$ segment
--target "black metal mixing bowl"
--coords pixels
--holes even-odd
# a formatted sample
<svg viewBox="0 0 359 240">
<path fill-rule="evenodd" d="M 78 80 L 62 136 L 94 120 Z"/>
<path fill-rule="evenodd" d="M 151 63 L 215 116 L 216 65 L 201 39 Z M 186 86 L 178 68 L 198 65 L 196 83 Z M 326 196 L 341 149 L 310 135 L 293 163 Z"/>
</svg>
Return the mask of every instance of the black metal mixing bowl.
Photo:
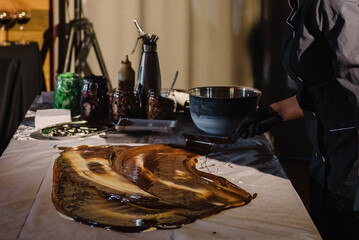
<svg viewBox="0 0 359 240">
<path fill-rule="evenodd" d="M 192 119 L 197 127 L 207 133 L 215 135 L 230 135 L 236 128 L 243 117 L 257 108 L 261 96 L 261 92 L 256 89 L 248 87 L 232 86 L 209 86 L 207 87 L 198 87 L 188 90 L 189 96 L 189 100 L 190 112 Z"/>
</svg>

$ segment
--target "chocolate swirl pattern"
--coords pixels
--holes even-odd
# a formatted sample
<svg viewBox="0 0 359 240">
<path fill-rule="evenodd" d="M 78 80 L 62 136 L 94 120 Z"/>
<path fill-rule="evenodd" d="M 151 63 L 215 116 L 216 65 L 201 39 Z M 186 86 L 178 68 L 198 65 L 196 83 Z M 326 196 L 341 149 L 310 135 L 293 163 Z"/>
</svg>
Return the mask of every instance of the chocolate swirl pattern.
<svg viewBox="0 0 359 240">
<path fill-rule="evenodd" d="M 196 169 L 198 155 L 185 150 L 164 145 L 155 145 L 133 146 L 122 145 L 118 146 L 106 145 L 102 146 L 81 146 L 74 148 L 63 148 L 62 155 L 55 161 L 52 198 L 54 205 L 59 212 L 79 222 L 95 226 L 126 232 L 138 232 L 148 230 L 177 228 L 184 224 L 189 224 L 197 219 L 207 217 L 229 208 L 242 206 L 248 204 L 257 194 L 252 195 L 224 178 L 200 171 Z"/>
</svg>

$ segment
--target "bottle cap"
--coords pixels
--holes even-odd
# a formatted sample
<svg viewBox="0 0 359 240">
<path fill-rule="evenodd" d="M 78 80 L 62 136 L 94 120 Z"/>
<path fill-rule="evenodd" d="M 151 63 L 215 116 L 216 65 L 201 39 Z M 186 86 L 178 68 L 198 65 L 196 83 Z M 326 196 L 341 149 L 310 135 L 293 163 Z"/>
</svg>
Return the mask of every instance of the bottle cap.
<svg viewBox="0 0 359 240">
<path fill-rule="evenodd" d="M 127 64 L 131 65 L 131 63 L 128 58 L 128 55 L 126 55 L 126 60 L 125 61 L 121 61 L 122 64 Z"/>
</svg>

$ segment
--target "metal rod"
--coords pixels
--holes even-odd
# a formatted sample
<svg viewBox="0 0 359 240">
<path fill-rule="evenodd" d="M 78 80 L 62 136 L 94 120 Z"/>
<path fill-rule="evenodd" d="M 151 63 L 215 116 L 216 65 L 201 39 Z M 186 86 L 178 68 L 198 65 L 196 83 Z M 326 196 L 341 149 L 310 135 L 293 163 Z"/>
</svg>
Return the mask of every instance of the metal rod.
<svg viewBox="0 0 359 240">
<path fill-rule="evenodd" d="M 67 47 L 66 44 L 66 22 L 65 5 L 66 1 L 59 0 L 59 16 L 58 35 L 59 41 L 58 50 L 59 48 L 58 55 L 58 66 L 57 73 L 62 73 L 64 69 L 65 64 L 66 52 Z"/>
<path fill-rule="evenodd" d="M 74 47 L 75 45 L 74 54 L 74 59 L 77 59 L 78 55 L 79 47 L 80 49 L 81 39 L 81 31 L 76 31 L 74 37 Z M 75 6 L 74 13 L 75 20 L 80 20 L 81 18 L 81 14 L 82 10 L 81 0 L 75 0 L 74 2 Z M 76 73 L 80 73 L 81 71 L 80 67 L 75 67 L 75 71 Z"/>
</svg>

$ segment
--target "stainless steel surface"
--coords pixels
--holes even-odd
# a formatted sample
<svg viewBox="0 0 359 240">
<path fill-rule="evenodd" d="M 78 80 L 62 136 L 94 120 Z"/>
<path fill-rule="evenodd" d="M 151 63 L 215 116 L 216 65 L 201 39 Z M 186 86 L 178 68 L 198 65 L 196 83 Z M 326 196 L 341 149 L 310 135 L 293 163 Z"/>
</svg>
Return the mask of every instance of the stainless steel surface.
<svg viewBox="0 0 359 240">
<path fill-rule="evenodd" d="M 146 117 L 145 111 L 147 103 L 147 94 L 149 90 L 160 91 L 161 89 L 161 76 L 159 62 L 158 58 L 156 41 L 159 39 L 157 35 L 145 33 L 141 28 L 137 20 L 135 18 L 134 22 L 136 26 L 140 36 L 137 40 L 133 53 L 135 49 L 138 41 L 141 38 L 143 42 L 142 49 L 142 53 L 138 73 L 136 89 L 139 93 L 141 97 L 141 107 L 142 117 Z"/>
<path fill-rule="evenodd" d="M 118 121 L 118 122 L 115 129 L 122 132 L 125 131 L 151 131 L 156 132 L 173 133 L 175 128 L 176 122 L 175 120 L 159 120 L 139 119 L 123 118 Z"/>
<path fill-rule="evenodd" d="M 232 86 L 208 86 L 206 87 L 201 87 L 193 88 L 188 91 L 189 95 L 189 99 L 190 113 L 193 120 L 197 127 L 207 133 L 215 135 L 228 136 L 233 133 L 242 119 L 249 113 L 253 111 L 257 108 L 261 93 L 260 91 L 250 87 Z"/>
<path fill-rule="evenodd" d="M 262 94 L 261 93 L 260 91 L 256 89 L 248 87 L 234 86 L 209 86 L 207 87 L 199 87 L 193 88 L 188 91 L 189 94 L 195 96 L 207 98 L 238 98 L 251 97 L 255 97 Z"/>
<path fill-rule="evenodd" d="M 144 46 L 140 62 L 138 73 L 137 84 L 136 89 L 141 95 L 145 94 L 146 95 L 148 91 L 148 90 L 152 89 L 153 90 L 160 90 L 161 88 L 161 76 L 159 62 L 157 52 L 151 50 L 154 50 L 154 46 L 151 46 L 151 47 L 150 51 L 146 52 L 147 49 L 149 51 L 148 46 Z"/>
</svg>

